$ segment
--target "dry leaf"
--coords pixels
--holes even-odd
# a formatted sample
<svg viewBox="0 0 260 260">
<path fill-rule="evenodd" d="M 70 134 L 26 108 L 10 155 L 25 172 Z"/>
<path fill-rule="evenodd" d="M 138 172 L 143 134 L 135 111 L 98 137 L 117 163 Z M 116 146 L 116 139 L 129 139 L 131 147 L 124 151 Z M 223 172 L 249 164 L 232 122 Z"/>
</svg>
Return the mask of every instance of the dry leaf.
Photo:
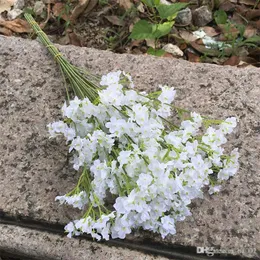
<svg viewBox="0 0 260 260">
<path fill-rule="evenodd" d="M 256 0 L 239 0 L 239 4 L 243 4 L 251 6 L 255 6 L 257 3 L 258 8 L 260 5 L 260 4 L 256 2 L 258 1 Z"/>
<path fill-rule="evenodd" d="M 129 0 L 117 0 L 117 2 L 119 5 L 120 6 L 124 8 L 126 10 L 130 9 L 132 6 L 132 2 Z"/>
<path fill-rule="evenodd" d="M 30 26 L 26 21 L 19 18 L 16 19 L 12 21 L 0 21 L 0 26 L 2 26 L 14 32 L 19 33 L 27 33 L 32 31 Z"/>
<path fill-rule="evenodd" d="M 66 45 L 70 44 L 70 40 L 69 35 L 67 32 L 66 35 L 58 39 L 57 43 L 62 45 Z"/>
<path fill-rule="evenodd" d="M 0 27 L 0 34 L 2 34 L 6 36 L 11 36 L 12 35 L 12 31 L 4 27 Z"/>
<path fill-rule="evenodd" d="M 208 56 L 219 56 L 220 52 L 219 50 L 206 48 L 204 45 L 197 44 L 196 42 L 192 42 L 190 43 L 192 47 L 200 53 L 205 54 Z"/>
<path fill-rule="evenodd" d="M 249 53 L 249 56 L 257 60 L 258 61 L 260 61 L 260 48 L 257 48 L 253 50 Z"/>
<path fill-rule="evenodd" d="M 173 58 L 175 57 L 171 54 L 166 52 L 160 57 L 169 58 Z"/>
<path fill-rule="evenodd" d="M 186 52 L 188 59 L 188 61 L 193 62 L 197 62 L 195 63 L 200 62 L 200 57 L 197 55 L 189 51 L 187 51 L 187 54 Z"/>
<path fill-rule="evenodd" d="M 221 33 L 212 27 L 208 26 L 205 26 L 200 28 L 203 29 L 204 33 L 205 32 L 207 36 L 212 37 L 213 37 L 220 34 Z"/>
<path fill-rule="evenodd" d="M 188 31 L 184 30 L 179 30 L 179 34 L 182 39 L 189 43 L 190 42 L 192 42 L 196 40 L 197 38 L 194 34 Z"/>
<path fill-rule="evenodd" d="M 155 50 L 155 40 L 153 39 L 145 39 L 146 43 L 147 46 L 150 47 L 154 48 Z"/>
<path fill-rule="evenodd" d="M 225 1 L 219 5 L 218 9 L 222 10 L 226 12 L 228 12 L 235 8 L 235 5 L 229 1 L 227 0 Z"/>
<path fill-rule="evenodd" d="M 87 8 L 86 8 L 84 13 L 87 14 L 91 12 L 93 8 L 97 5 L 99 0 L 90 0 L 90 1 L 87 6 Z"/>
<path fill-rule="evenodd" d="M 112 15 L 110 16 L 104 16 L 108 21 L 114 25 L 121 26 L 123 26 L 124 23 L 122 19 L 121 20 L 118 16 Z"/>
<path fill-rule="evenodd" d="M 219 24 L 218 27 L 221 31 L 222 33 L 223 34 L 219 36 L 218 40 L 222 41 L 229 40 L 237 38 L 238 34 L 240 33 L 238 29 L 233 25 L 228 26 L 223 24 Z"/>
<path fill-rule="evenodd" d="M 238 13 L 233 13 L 233 15 L 230 19 L 233 23 L 238 24 L 244 24 L 245 21 L 244 20 L 240 14 Z"/>
<path fill-rule="evenodd" d="M 187 44 L 186 43 L 182 43 L 177 46 L 182 50 L 185 50 L 187 48 Z"/>
<path fill-rule="evenodd" d="M 73 32 L 69 33 L 70 44 L 77 46 L 82 47 L 82 44 L 78 36 Z"/>
<path fill-rule="evenodd" d="M 77 4 L 73 10 L 71 15 L 70 18 L 73 21 L 75 21 L 85 10 L 88 5 L 90 0 L 79 0 L 78 4 Z"/>
<path fill-rule="evenodd" d="M 257 29 L 250 25 L 249 25 L 247 26 L 246 26 L 243 36 L 246 38 L 250 38 L 256 35 L 257 31 Z"/>
<path fill-rule="evenodd" d="M 137 10 L 142 13 L 145 13 L 145 11 L 143 3 L 141 3 L 137 6 Z"/>
<path fill-rule="evenodd" d="M 245 17 L 249 20 L 253 19 L 257 17 L 260 17 L 260 9 L 256 9 L 258 10 L 248 10 L 245 15 Z"/>
<path fill-rule="evenodd" d="M 240 60 L 241 59 L 237 56 L 231 56 L 230 58 L 223 63 L 223 65 L 237 66 L 239 64 Z"/>
<path fill-rule="evenodd" d="M 14 4 L 15 0 L 0 0 L 0 13 L 4 12 L 5 11 L 9 11 Z"/>
<path fill-rule="evenodd" d="M 56 17 L 60 17 L 64 20 L 66 21 L 70 19 L 69 18 L 68 14 L 66 14 L 65 5 L 66 4 L 62 3 L 59 2 L 55 4 L 52 9 L 53 15 Z"/>
<path fill-rule="evenodd" d="M 253 65 L 257 63 L 257 60 L 251 57 L 243 57 L 241 58 L 240 59 L 240 60 L 248 64 L 253 64 Z"/>
<path fill-rule="evenodd" d="M 133 49 L 138 47 L 142 44 L 143 40 L 133 40 L 130 45 L 130 48 Z"/>
</svg>

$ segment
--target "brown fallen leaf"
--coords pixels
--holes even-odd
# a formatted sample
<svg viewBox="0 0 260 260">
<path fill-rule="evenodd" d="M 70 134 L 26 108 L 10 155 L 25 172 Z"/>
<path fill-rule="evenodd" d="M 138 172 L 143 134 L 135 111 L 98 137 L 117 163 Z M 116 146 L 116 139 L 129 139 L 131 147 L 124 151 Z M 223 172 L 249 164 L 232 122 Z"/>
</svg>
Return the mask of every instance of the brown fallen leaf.
<svg viewBox="0 0 260 260">
<path fill-rule="evenodd" d="M 119 5 L 120 6 L 124 8 L 126 10 L 130 9 L 132 6 L 132 2 L 129 0 L 117 0 L 117 2 Z"/>
<path fill-rule="evenodd" d="M 74 32 L 70 32 L 72 33 L 69 33 L 70 44 L 77 46 L 82 47 L 82 44 L 80 39 Z"/>
<path fill-rule="evenodd" d="M 65 5 L 66 4 L 58 2 L 56 3 L 55 4 L 52 9 L 52 12 L 55 17 L 60 17 L 64 20 L 67 21 L 69 20 L 69 16 L 66 12 Z"/>
<path fill-rule="evenodd" d="M 196 40 L 196 44 L 201 45 L 205 46 L 203 45 L 205 45 L 202 39 L 200 38 Z"/>
<path fill-rule="evenodd" d="M 243 24 L 245 23 L 245 19 L 244 21 L 242 14 L 241 16 L 238 12 L 233 13 L 233 16 L 228 19 L 231 19 L 229 20 L 236 24 Z"/>
<path fill-rule="evenodd" d="M 255 28 L 251 25 L 247 25 L 244 32 L 243 36 L 246 38 L 250 38 L 256 35 L 257 33 L 257 29 Z"/>
<path fill-rule="evenodd" d="M 187 44 L 186 43 L 182 43 L 177 46 L 182 50 L 185 50 L 187 48 Z"/>
<path fill-rule="evenodd" d="M 12 35 L 12 31 L 7 28 L 3 27 L 0 27 L 0 34 L 7 36 L 11 36 Z"/>
<path fill-rule="evenodd" d="M 146 45 L 149 47 L 151 47 L 155 49 L 155 40 L 153 39 L 145 39 Z"/>
<path fill-rule="evenodd" d="M 84 12 L 90 1 L 91 0 L 79 0 L 78 3 L 73 10 L 71 15 L 70 18 L 72 22 L 73 20 L 73 22 Z"/>
<path fill-rule="evenodd" d="M 190 43 L 193 48 L 200 53 L 204 54 L 208 56 L 215 57 L 220 55 L 220 51 L 216 49 L 213 49 L 207 48 L 203 45 L 197 44 L 197 42 L 192 42 Z M 224 50 L 227 56 L 228 55 L 232 52 L 232 49 L 227 48 Z"/>
<path fill-rule="evenodd" d="M 223 63 L 223 65 L 237 66 L 239 64 L 240 60 L 241 59 L 237 56 L 231 56 L 230 58 Z"/>
<path fill-rule="evenodd" d="M 112 16 L 104 16 L 111 24 L 119 26 L 123 26 L 124 24 L 123 20 L 119 18 L 119 17 L 115 15 L 110 15 Z"/>
<path fill-rule="evenodd" d="M 174 58 L 174 56 L 170 53 L 165 52 L 161 57 L 168 58 Z"/>
<path fill-rule="evenodd" d="M 256 27 L 259 31 L 260 29 L 260 20 L 259 20 L 254 23 L 254 27 Z"/>
<path fill-rule="evenodd" d="M 249 57 L 251 57 L 255 59 L 255 60 L 260 61 L 260 48 L 257 48 L 255 49 L 251 51 L 250 50 Z"/>
<path fill-rule="evenodd" d="M 69 35 L 67 32 L 65 35 L 57 40 L 57 43 L 61 45 L 69 45 L 70 44 L 70 40 Z"/>
<path fill-rule="evenodd" d="M 14 4 L 14 0 L 0 0 L 0 13 L 4 12 L 5 11 L 9 11 Z"/>
<path fill-rule="evenodd" d="M 218 8 L 218 9 L 222 10 L 226 12 L 232 11 L 235 7 L 234 3 L 232 3 L 228 0 L 225 1 L 221 3 L 220 4 Z"/>
<path fill-rule="evenodd" d="M 188 50 L 186 54 L 187 54 L 188 61 L 197 63 L 200 62 L 200 56 L 197 55 L 189 51 Z"/>
<path fill-rule="evenodd" d="M 239 4 L 243 4 L 251 6 L 253 6 L 257 5 L 258 9 L 260 5 L 258 2 L 257 4 L 257 0 L 239 0 L 239 2 L 238 0 Z"/>
<path fill-rule="evenodd" d="M 219 23 L 218 27 L 222 33 L 219 37 L 220 38 L 217 40 L 223 41 L 236 39 L 239 33 L 238 27 L 237 29 L 236 26 L 232 24 L 227 26 L 228 25 L 220 24 Z"/>
<path fill-rule="evenodd" d="M 213 37 L 220 34 L 220 31 L 218 31 L 214 28 L 209 26 L 205 26 L 200 28 L 206 33 L 207 36 L 212 37 Z"/>
<path fill-rule="evenodd" d="M 255 59 L 251 57 L 243 57 L 241 58 L 240 59 L 240 60 L 248 64 L 252 64 L 253 65 L 259 62 Z"/>
<path fill-rule="evenodd" d="M 84 12 L 84 14 L 89 14 L 96 5 L 98 4 L 99 0 L 90 0 L 90 1 L 87 6 L 87 7 Z"/>
<path fill-rule="evenodd" d="M 143 42 L 143 40 L 133 40 L 132 42 L 131 40 L 130 47 L 132 49 L 139 47 Z"/>
<path fill-rule="evenodd" d="M 8 21 L 0 20 L 0 26 L 2 26 L 14 32 L 19 33 L 25 33 L 32 32 L 32 30 L 30 26 L 26 21 L 19 18 L 16 19 L 11 21 Z"/>
<path fill-rule="evenodd" d="M 184 30 L 179 30 L 179 33 L 180 37 L 188 43 L 191 42 L 196 41 L 197 37 L 192 33 L 188 31 Z"/>
<path fill-rule="evenodd" d="M 255 18 L 260 17 L 260 9 L 255 9 L 257 10 L 248 10 L 245 15 L 246 19 L 251 20 Z"/>
</svg>

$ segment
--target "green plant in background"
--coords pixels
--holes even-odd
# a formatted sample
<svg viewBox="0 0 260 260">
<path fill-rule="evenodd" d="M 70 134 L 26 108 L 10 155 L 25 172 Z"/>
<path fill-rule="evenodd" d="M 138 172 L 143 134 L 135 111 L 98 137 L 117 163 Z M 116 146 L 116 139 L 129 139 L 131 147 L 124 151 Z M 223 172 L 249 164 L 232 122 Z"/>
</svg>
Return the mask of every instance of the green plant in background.
<svg viewBox="0 0 260 260">
<path fill-rule="evenodd" d="M 239 49 L 244 46 L 253 47 L 257 47 L 260 42 L 260 36 L 255 35 L 249 38 L 245 39 L 244 34 L 246 29 L 246 25 L 233 23 L 228 19 L 228 16 L 226 12 L 222 10 L 216 10 L 214 14 L 214 18 L 217 25 L 222 27 L 223 32 L 228 44 L 230 44 L 231 48 L 232 48 L 232 52 L 229 52 L 229 55 L 238 55 L 239 53 Z M 224 52 L 224 55 L 221 56 L 226 56 Z"/>
<path fill-rule="evenodd" d="M 141 40 L 148 39 L 153 39 L 155 44 L 155 48 L 150 47 L 147 52 L 149 54 L 160 56 L 164 54 L 164 51 L 161 49 L 157 49 L 158 41 L 160 38 L 168 34 L 171 30 L 173 25 L 174 25 L 174 21 L 179 11 L 187 7 L 188 3 L 175 3 L 170 5 L 160 4 L 160 0 L 142 0 L 143 4 L 146 5 L 149 15 L 148 19 L 151 21 L 149 22 L 146 20 L 139 20 L 134 26 L 130 36 L 128 36 L 132 39 L 137 39 Z"/>
<path fill-rule="evenodd" d="M 71 20 L 69 19 L 72 8 L 72 6 L 70 0 L 67 0 L 64 6 L 64 7 L 59 14 L 57 18 L 58 24 L 61 24 L 61 20 L 64 15 L 68 18 L 65 21 L 64 28 L 66 31 L 71 24 Z"/>
<path fill-rule="evenodd" d="M 103 6 L 108 5 L 108 0 L 98 0 L 99 5 Z"/>
</svg>

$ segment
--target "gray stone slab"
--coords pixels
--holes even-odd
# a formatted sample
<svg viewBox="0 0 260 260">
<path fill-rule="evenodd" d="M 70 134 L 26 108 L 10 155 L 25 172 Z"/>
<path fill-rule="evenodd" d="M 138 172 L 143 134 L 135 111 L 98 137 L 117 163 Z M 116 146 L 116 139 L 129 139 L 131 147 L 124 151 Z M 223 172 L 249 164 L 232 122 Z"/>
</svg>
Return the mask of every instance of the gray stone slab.
<svg viewBox="0 0 260 260">
<path fill-rule="evenodd" d="M 25 228 L 6 225 L 0 225 L 0 250 L 13 254 L 29 256 L 38 260 L 91 260 L 166 260 L 167 258 L 149 255 L 125 248 L 119 248 L 112 246 L 107 246 L 103 244 L 95 243 L 89 241 L 78 239 L 71 239 L 58 235 L 45 232 L 35 231 Z"/>
<path fill-rule="evenodd" d="M 192 246 L 211 246 L 234 251 L 234 253 L 246 256 L 259 256 L 260 246 L 260 132 L 260 97 L 259 68 L 249 68 L 239 69 L 227 66 L 223 67 L 207 64 L 193 64 L 185 61 L 147 56 L 120 55 L 105 51 L 68 46 L 59 48 L 74 64 L 85 67 L 95 74 L 101 75 L 107 72 L 120 69 L 131 73 L 138 88 L 145 90 L 155 90 L 159 84 L 167 84 L 173 86 L 177 89 L 176 105 L 184 107 L 214 118 L 224 118 L 228 116 L 235 116 L 241 119 L 235 133 L 230 136 L 230 146 L 239 146 L 241 157 L 241 166 L 238 174 L 224 185 L 224 189 L 220 194 L 213 196 L 206 195 L 204 200 L 195 200 L 192 211 L 194 216 L 177 225 L 177 235 L 166 238 L 166 242 Z M 30 217 L 36 220 L 43 220 L 55 223 L 65 223 L 78 214 L 75 210 L 58 206 L 54 201 L 54 197 L 71 189 L 77 179 L 67 160 L 68 156 L 67 149 L 63 141 L 49 140 L 46 125 L 60 117 L 60 108 L 64 100 L 65 93 L 61 75 L 55 63 L 43 46 L 35 41 L 4 37 L 0 36 L 0 158 L 0 208 L 12 216 L 21 215 Z M 245 249 L 256 249 L 258 253 L 248 253 Z M 142 236 L 151 236 L 145 232 Z M 161 240 L 156 235 L 154 240 Z"/>
</svg>

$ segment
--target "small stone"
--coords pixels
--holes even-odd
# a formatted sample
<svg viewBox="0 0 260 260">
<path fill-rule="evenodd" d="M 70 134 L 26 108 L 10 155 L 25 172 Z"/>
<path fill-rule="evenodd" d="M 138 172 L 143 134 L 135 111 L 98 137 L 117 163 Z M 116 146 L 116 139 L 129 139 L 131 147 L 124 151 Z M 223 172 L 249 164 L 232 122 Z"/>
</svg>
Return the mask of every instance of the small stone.
<svg viewBox="0 0 260 260">
<path fill-rule="evenodd" d="M 183 56 L 183 52 L 182 51 L 177 45 L 174 45 L 170 43 L 168 44 L 166 44 L 163 48 L 164 51 L 172 54 L 172 55 L 180 57 Z"/>
<path fill-rule="evenodd" d="M 211 10 L 206 6 L 201 6 L 193 11 L 193 21 L 194 25 L 199 26 L 204 26 L 206 25 L 213 20 L 213 18 Z"/>
<path fill-rule="evenodd" d="M 7 15 L 8 19 L 13 20 L 17 18 L 17 17 L 23 13 L 23 11 L 19 9 L 11 9 L 13 10 L 9 11 Z"/>
<path fill-rule="evenodd" d="M 160 4 L 171 5 L 171 3 L 169 1 L 165 0 L 160 0 Z"/>
<path fill-rule="evenodd" d="M 178 12 L 178 14 L 175 20 L 176 22 L 176 24 L 184 26 L 190 25 L 192 21 L 192 13 L 190 9 L 191 8 L 186 8 Z"/>
<path fill-rule="evenodd" d="M 33 9 L 36 15 L 41 15 L 43 12 L 45 8 L 45 4 L 41 1 L 36 1 Z"/>
<path fill-rule="evenodd" d="M 14 3 L 14 9 L 20 9 L 20 10 L 24 8 L 25 2 L 24 4 L 24 0 L 16 0 Z"/>
</svg>

